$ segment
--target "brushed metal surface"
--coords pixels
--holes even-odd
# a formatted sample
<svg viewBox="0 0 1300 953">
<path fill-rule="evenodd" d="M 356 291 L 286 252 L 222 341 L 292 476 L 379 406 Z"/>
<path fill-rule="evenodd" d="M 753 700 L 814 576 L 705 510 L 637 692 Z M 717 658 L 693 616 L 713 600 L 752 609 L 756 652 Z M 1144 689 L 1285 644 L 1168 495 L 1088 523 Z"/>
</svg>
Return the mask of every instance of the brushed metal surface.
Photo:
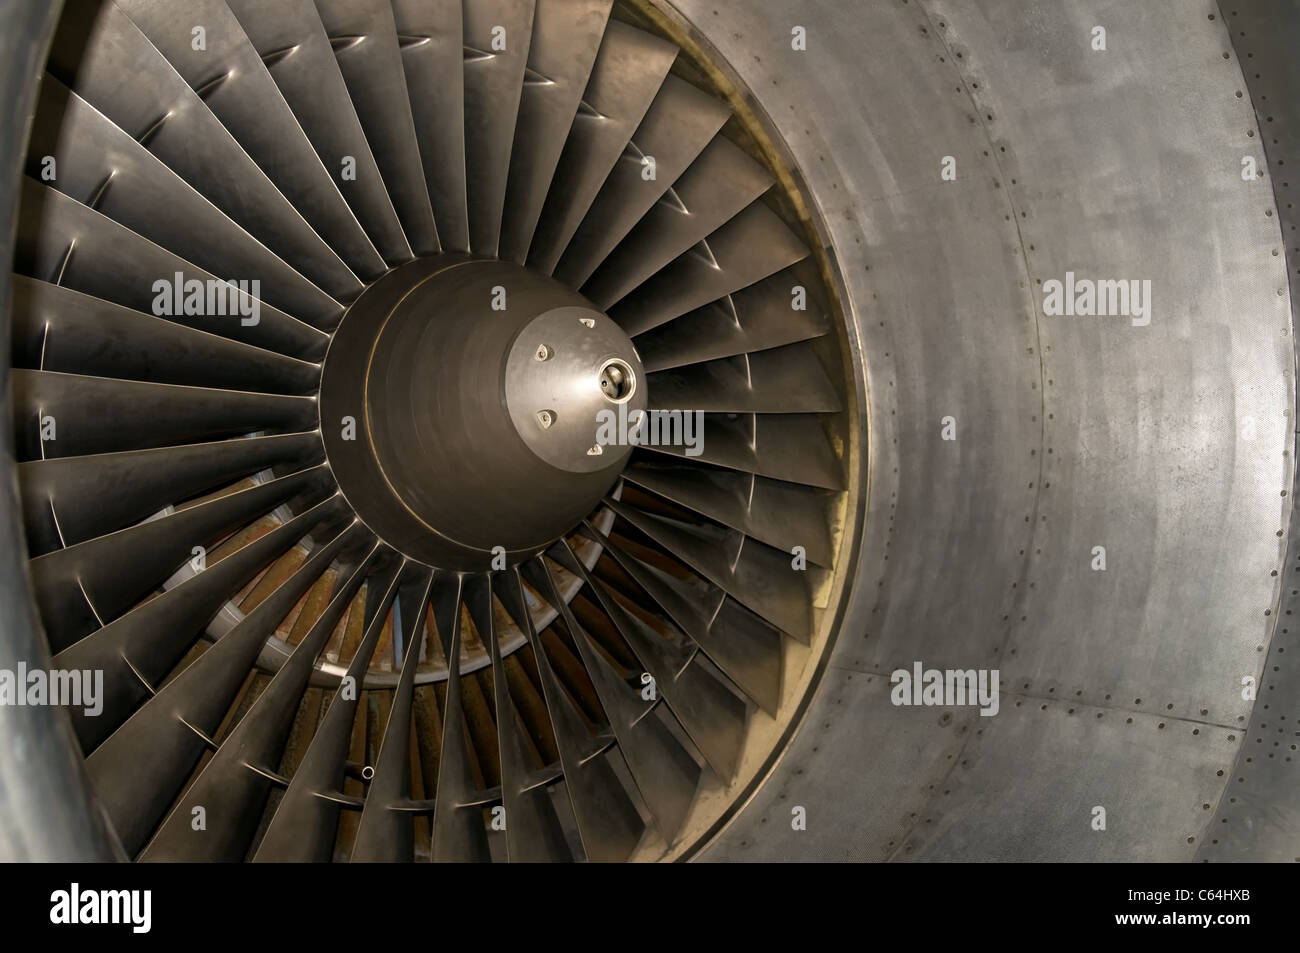
<svg viewBox="0 0 1300 953">
<path fill-rule="evenodd" d="M 739 72 L 784 136 L 828 225 L 864 344 L 868 372 L 871 485 L 861 576 L 826 679 L 801 731 L 769 780 L 702 859 L 1192 859 L 1210 833 L 1251 713 L 1240 679 L 1259 676 L 1272 629 L 1290 505 L 1294 387 L 1290 305 L 1278 219 L 1267 176 L 1243 182 L 1241 156 L 1259 153 L 1259 133 L 1233 46 L 1213 2 L 843 2 L 721 4 L 681 0 L 675 4 Z M 965 707 L 942 727 L 943 709 L 889 704 L 888 673 L 919 660 L 927 667 L 1000 670 L 1001 710 L 988 719 Z M 1154 310 L 1145 327 L 1121 317 L 1061 317 L 1045 314 L 1040 283 L 1070 272 L 1086 278 L 1151 279 Z M 791 830 L 791 805 L 807 807 L 808 830 Z M 806 27 L 808 51 L 791 50 L 793 26 Z M 1107 807 L 1108 831 L 1092 829 L 1093 807 Z M 1090 48 L 1095 25 L 1107 28 L 1107 50 Z M 940 179 L 944 156 L 956 159 L 957 181 Z M 1107 570 L 1093 571 L 1093 546 L 1106 547 Z M 951 415 L 957 440 L 940 438 Z"/>
<path fill-rule="evenodd" d="M 1281 597 L 1258 688 L 1258 698 L 1228 785 L 1216 807 L 1216 831 L 1200 843 L 1198 859 L 1210 861 L 1241 860 L 1300 861 L 1300 727 L 1300 633 L 1295 624 L 1295 612 L 1300 606 L 1300 512 L 1292 508 L 1286 559 L 1279 568 Z M 1287 264 L 1293 316 L 1300 303 L 1300 216 L 1294 208 L 1295 185 L 1289 180 L 1300 156 L 1300 74 L 1294 54 L 1300 42 L 1300 26 L 1294 4 L 1285 0 L 1259 0 L 1250 4 L 1222 3 L 1218 15 L 1229 29 L 1236 54 L 1250 64 L 1244 71 L 1247 92 L 1255 110 L 1263 153 L 1257 147 L 1252 153 L 1263 166 L 1266 158 L 1283 238 L 1282 255 Z"/>
</svg>

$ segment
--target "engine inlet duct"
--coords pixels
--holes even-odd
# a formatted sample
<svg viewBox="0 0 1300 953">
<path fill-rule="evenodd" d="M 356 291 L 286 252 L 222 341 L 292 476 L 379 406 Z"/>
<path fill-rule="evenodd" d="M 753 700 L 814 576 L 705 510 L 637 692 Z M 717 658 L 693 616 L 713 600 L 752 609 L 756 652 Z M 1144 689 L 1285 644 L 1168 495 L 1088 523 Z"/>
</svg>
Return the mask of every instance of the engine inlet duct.
<svg viewBox="0 0 1300 953">
<path fill-rule="evenodd" d="M 100 709 L 70 716 L 91 787 L 125 856 L 145 860 L 621 860 L 675 858 L 693 853 L 780 752 L 821 666 L 856 536 L 842 529 L 861 503 L 860 409 L 828 257 L 768 128 L 649 4 L 595 0 L 73 1 L 63 7 L 39 84 L 21 189 L 13 284 L 13 422 L 33 592 L 57 670 L 103 672 Z"/>
</svg>

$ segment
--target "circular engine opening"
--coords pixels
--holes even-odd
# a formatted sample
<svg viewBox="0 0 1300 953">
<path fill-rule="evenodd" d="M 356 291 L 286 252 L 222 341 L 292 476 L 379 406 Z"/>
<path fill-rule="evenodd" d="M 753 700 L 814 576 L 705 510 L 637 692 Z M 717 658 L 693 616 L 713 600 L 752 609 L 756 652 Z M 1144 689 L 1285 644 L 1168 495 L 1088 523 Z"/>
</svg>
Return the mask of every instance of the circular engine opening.
<svg viewBox="0 0 1300 953">
<path fill-rule="evenodd" d="M 636 386 L 636 377 L 631 367 L 623 361 L 616 359 L 611 359 L 602 366 L 598 376 L 600 391 L 603 397 L 613 403 L 624 403 L 632 397 Z"/>
<path fill-rule="evenodd" d="M 104 671 L 110 695 L 101 718 L 72 720 L 105 810 L 131 856 L 150 859 L 670 859 L 691 852 L 745 797 L 790 736 L 823 663 L 850 574 L 861 489 L 860 384 L 824 240 L 753 99 L 687 24 L 654 2 L 577 5 L 550 5 L 491 29 L 464 4 L 441 5 L 456 22 L 424 22 L 413 5 L 218 3 L 203 55 L 191 45 L 183 4 L 122 0 L 68 5 L 40 85 L 15 258 L 13 372 L 16 438 L 35 597 L 54 653 Z M 187 822 L 192 805 L 232 801 L 197 838 Z M 485 808 L 509 810 L 508 827 L 489 825 Z M 44 156 L 57 159 L 57 179 L 39 175 Z"/>
</svg>

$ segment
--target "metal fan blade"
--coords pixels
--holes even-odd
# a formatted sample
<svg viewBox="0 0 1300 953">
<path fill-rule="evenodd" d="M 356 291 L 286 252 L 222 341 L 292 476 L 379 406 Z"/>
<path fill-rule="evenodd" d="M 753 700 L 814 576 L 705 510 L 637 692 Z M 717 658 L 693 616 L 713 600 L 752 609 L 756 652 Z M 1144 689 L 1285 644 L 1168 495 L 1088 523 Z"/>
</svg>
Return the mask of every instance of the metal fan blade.
<svg viewBox="0 0 1300 953">
<path fill-rule="evenodd" d="M 415 675 L 424 643 L 426 615 L 432 594 L 433 570 L 413 574 L 399 593 L 397 607 L 402 633 L 402 667 L 385 730 L 350 859 L 354 862 L 386 862 L 411 861 L 414 857 L 414 835 L 412 815 L 402 809 L 411 799 L 410 747 Z"/>
<path fill-rule="evenodd" d="M 99 701 L 101 709 L 92 715 L 78 708 L 69 709 L 74 728 L 84 751 L 92 751 L 143 701 L 156 691 L 163 678 L 172 670 L 224 603 L 252 578 L 299 541 L 321 521 L 344 512 L 342 500 L 336 496 L 321 503 L 122 616 L 54 656 L 56 664 L 69 670 L 104 671 L 105 689 Z"/>
<path fill-rule="evenodd" d="M 317 0 L 317 8 L 326 32 L 335 42 L 335 50 L 339 65 L 376 162 L 412 251 L 418 256 L 436 254 L 440 248 L 416 136 L 391 0 Z"/>
<path fill-rule="evenodd" d="M 305 563 L 213 646 L 164 686 L 87 757 L 87 766 L 95 791 L 128 853 L 134 856 L 148 839 L 161 815 L 171 804 L 213 736 L 255 662 L 260 649 L 278 625 L 344 550 L 369 534 L 356 522 L 315 548 Z"/>
<path fill-rule="evenodd" d="M 647 450 L 689 459 L 808 486 L 839 490 L 844 488 L 843 468 L 836 456 L 818 415 L 782 414 L 745 415 L 705 414 L 702 434 L 694 447 L 667 444 L 647 446 Z"/>
<path fill-rule="evenodd" d="M 470 768 L 465 715 L 462 706 L 462 681 L 460 669 L 461 637 L 462 577 L 458 574 L 441 574 L 435 577 L 432 600 L 436 627 L 448 666 L 448 677 L 432 836 L 431 856 L 434 861 L 489 861 L 491 857 L 480 804 L 475 797 L 475 787 Z"/>
<path fill-rule="evenodd" d="M 259 281 L 266 302 L 329 327 L 342 311 L 336 299 L 289 265 L 168 168 L 135 139 L 48 73 L 43 79 L 28 150 L 28 173 L 37 178 L 47 157 L 55 159 L 57 172 L 51 186 L 181 257 L 227 277 Z M 335 282 L 334 293 L 355 296 L 362 288 L 355 276 L 338 262 L 346 278 Z"/>
<path fill-rule="evenodd" d="M 555 735 L 565 783 L 587 859 L 593 862 L 621 862 L 629 857 L 640 841 L 645 825 L 620 783 L 608 759 L 617 755 L 592 753 L 599 741 L 589 734 L 576 707 L 552 669 L 549 657 L 538 639 L 526 601 L 519 572 L 515 571 L 494 577 L 494 590 L 510 616 L 524 631 L 534 651 L 546 706 Z"/>
<path fill-rule="evenodd" d="M 805 643 L 809 641 L 812 624 L 810 615 L 811 587 L 807 577 L 815 571 L 794 569 L 789 555 L 758 543 L 747 543 L 743 535 L 711 525 L 692 525 L 658 516 L 652 516 L 618 501 L 607 499 L 606 503 L 620 516 L 742 603 L 787 633 Z"/>
<path fill-rule="evenodd" d="M 802 413 L 839 412 L 843 407 L 842 401 L 816 353 L 806 344 L 797 344 L 748 355 L 741 355 L 649 374 L 646 383 L 654 406 L 729 413 Z"/>
<path fill-rule="evenodd" d="M 628 603 L 615 595 L 599 579 L 593 578 L 582 566 L 581 570 L 605 612 L 646 669 L 658 693 L 719 778 L 725 783 L 734 776 L 740 755 L 747 715 L 745 703 L 700 665 L 694 643 L 684 639 L 677 645 L 666 642 L 664 627 L 651 626 L 642 615 L 632 612 Z"/>
<path fill-rule="evenodd" d="M 240 289 L 230 280 L 203 270 L 62 193 L 24 177 L 14 265 L 17 272 L 207 332 L 310 361 L 320 360 L 330 340 L 325 333 L 257 299 L 249 282 Z"/>
<path fill-rule="evenodd" d="M 287 199 L 355 274 L 346 274 L 330 257 L 307 265 L 316 281 L 339 300 L 349 300 L 361 291 L 356 275 L 372 280 L 386 270 L 383 262 L 310 142 L 226 0 L 191 0 L 186 4 L 188 16 L 177 16 L 171 4 L 154 0 L 121 0 L 118 5 L 159 49 Z M 203 25 L 203 48 L 195 49 L 194 25 Z"/>
<path fill-rule="evenodd" d="M 559 612 L 593 682 L 630 773 L 663 838 L 670 843 L 675 839 L 687 815 L 699 781 L 700 768 L 652 710 L 654 704 L 642 700 L 639 689 L 627 684 L 574 618 L 567 601 L 561 598 L 550 569 L 542 560 L 524 564 L 530 581 Z M 577 573 L 579 562 L 566 547 L 554 547 L 551 551 L 561 565 L 570 572 Z"/>
<path fill-rule="evenodd" d="M 277 783 L 276 771 L 292 724 L 295 707 L 307 685 L 314 662 L 363 583 L 383 554 L 381 543 L 372 548 L 333 595 L 328 606 L 243 718 L 239 721 L 180 800 L 138 858 L 147 861 L 172 861 L 199 858 L 230 862 L 244 860 L 271 787 Z M 207 826 L 196 831 L 191 824 L 195 808 L 203 810 Z"/>
<path fill-rule="evenodd" d="M 11 374 L 13 426 L 19 460 L 83 455 L 130 449 L 143 449 L 266 430 L 298 433 L 316 427 L 314 399 L 309 398 L 120 380 L 44 371 L 16 370 Z"/>
<path fill-rule="evenodd" d="M 305 470 L 198 504 L 155 520 L 148 521 L 41 556 L 30 562 L 34 596 L 43 618 L 51 647 L 57 653 L 123 613 L 195 556 L 195 547 L 205 548 L 228 533 L 301 494 L 315 494 L 325 490 L 329 474 L 323 466 Z"/>
<path fill-rule="evenodd" d="M 668 465 L 644 461 L 635 463 L 624 472 L 624 478 L 716 521 L 775 547 L 789 551 L 793 546 L 802 546 L 810 561 L 827 568 L 832 567 L 834 554 L 830 530 L 830 493 L 740 472 L 701 467 Z"/>
<path fill-rule="evenodd" d="M 605 311 L 673 260 L 716 231 L 768 189 L 774 181 L 765 168 L 724 136 L 716 137 L 607 257 L 583 286 L 583 293 Z"/>
<path fill-rule="evenodd" d="M 16 367 L 163 383 L 199 385 L 227 389 L 303 395 L 314 392 L 320 379 L 320 366 L 121 307 L 95 297 L 21 275 L 13 275 L 12 364 Z"/>
<path fill-rule="evenodd" d="M 466 201 L 466 175 L 463 66 L 464 33 L 460 0 L 391 0 L 401 49 L 412 115 L 439 239 L 445 250 L 467 252 L 471 249 Z"/>
<path fill-rule="evenodd" d="M 721 670 L 749 697 L 770 714 L 775 715 L 779 705 L 782 670 L 782 640 L 780 631 L 727 597 L 722 590 L 702 579 L 691 586 L 636 558 L 588 524 L 588 531 L 603 542 L 614 559 L 679 628 L 700 647 Z"/>
<path fill-rule="evenodd" d="M 532 862 L 552 862 L 571 861 L 572 857 L 546 784 L 533 783 L 533 778 L 545 765 L 534 763 L 534 757 L 527 752 L 518 712 L 509 692 L 494 624 L 492 587 L 488 576 L 472 576 L 467 579 L 465 601 L 476 629 L 489 651 L 493 674 L 494 701 L 501 765 L 501 784 L 508 858 L 513 861 Z"/>
<path fill-rule="evenodd" d="M 323 164 L 383 260 L 391 266 L 411 259 L 413 254 L 360 123 L 330 41 L 313 0 L 278 0 L 274 4 L 259 0 L 226 0 Z"/>
<path fill-rule="evenodd" d="M 404 559 L 369 580 L 366 613 L 369 618 L 362 641 L 307 750 L 278 806 L 254 859 L 263 862 L 325 862 L 332 858 L 340 807 L 336 794 L 341 794 L 349 740 L 366 670 L 396 594 L 405 566 Z"/>
<path fill-rule="evenodd" d="M 279 464 L 299 468 L 321 462 L 324 450 L 317 433 L 300 433 L 274 436 L 258 436 L 217 442 L 82 456 L 59 457 L 20 463 L 17 469 L 27 540 L 33 555 L 39 555 L 118 530 L 157 512 L 163 506 L 176 503 Z"/>
<path fill-rule="evenodd" d="M 527 260 L 530 266 L 548 274 L 553 273 L 561 256 L 649 108 L 678 52 L 675 46 L 616 20 L 610 20 L 544 203 Z"/>
<path fill-rule="evenodd" d="M 631 336 L 639 335 L 705 304 L 769 276 L 807 257 L 808 249 L 772 210 L 760 201 L 752 204 L 713 233 L 700 246 L 682 255 L 618 303 L 609 313 Z"/>
<path fill-rule="evenodd" d="M 467 201 L 472 251 L 478 255 L 497 257 L 517 114 L 524 84 L 533 25 L 535 0 L 481 0 L 464 6 L 464 100 Z"/>
<path fill-rule="evenodd" d="M 335 262 L 343 278 L 350 272 L 244 150 L 193 89 L 121 9 L 113 3 L 99 5 L 95 0 L 70 0 L 51 48 L 48 70 L 132 137 L 142 140 L 158 159 L 284 260 L 305 267 L 312 262 Z M 319 303 L 302 316 L 328 322 L 342 309 L 337 302 L 322 293 Z M 92 23 L 89 43 L 81 33 Z"/>
<path fill-rule="evenodd" d="M 788 269 L 637 337 L 636 345 L 646 371 L 654 372 L 720 358 L 777 347 L 823 336 L 831 327 L 824 310 L 808 298 L 810 281 Z M 800 288 L 804 294 L 803 308 L 798 308 Z"/>
<path fill-rule="evenodd" d="M 576 287 L 581 286 L 717 134 L 729 116 L 727 105 L 678 77 L 667 76 L 627 148 L 613 168 L 565 250 L 554 272 L 556 277 Z"/>
<path fill-rule="evenodd" d="M 499 245 L 499 257 L 522 264 L 526 259 L 546 197 L 599 50 L 613 0 L 537 0 L 528 57 L 528 72 L 521 95 L 508 174 L 508 182 Z"/>
</svg>

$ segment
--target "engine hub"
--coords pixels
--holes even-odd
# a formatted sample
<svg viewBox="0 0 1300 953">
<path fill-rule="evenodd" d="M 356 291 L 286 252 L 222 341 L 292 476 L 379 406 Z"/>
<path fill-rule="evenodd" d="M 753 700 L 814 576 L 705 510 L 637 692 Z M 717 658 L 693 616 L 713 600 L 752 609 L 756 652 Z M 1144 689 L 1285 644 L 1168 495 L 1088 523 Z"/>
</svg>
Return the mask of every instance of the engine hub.
<svg viewBox="0 0 1300 953">
<path fill-rule="evenodd" d="M 470 571 L 509 566 L 540 551 L 592 511 L 623 469 L 631 447 L 597 443 L 601 411 L 634 415 L 645 407 L 644 371 L 632 342 L 619 326 L 576 293 L 552 279 L 508 262 L 447 255 L 410 262 L 373 283 L 348 309 L 325 358 L 320 399 L 321 422 L 328 458 L 342 491 L 363 521 L 386 541 L 412 558 L 443 568 Z"/>
</svg>

